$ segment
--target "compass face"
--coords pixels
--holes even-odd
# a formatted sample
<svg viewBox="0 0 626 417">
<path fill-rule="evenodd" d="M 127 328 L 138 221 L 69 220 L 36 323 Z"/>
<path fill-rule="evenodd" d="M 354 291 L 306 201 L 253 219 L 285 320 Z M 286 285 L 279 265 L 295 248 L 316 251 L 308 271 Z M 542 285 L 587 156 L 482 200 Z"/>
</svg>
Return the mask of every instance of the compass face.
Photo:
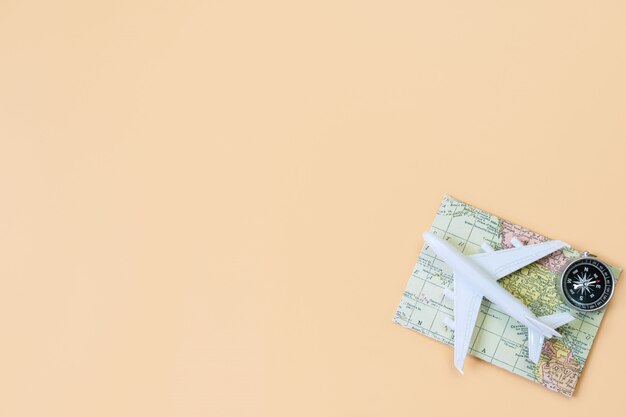
<svg viewBox="0 0 626 417">
<path fill-rule="evenodd" d="M 597 310 L 605 306 L 611 298 L 614 288 L 614 282 L 612 274 L 609 268 L 602 262 L 594 258 L 585 257 L 575 261 L 568 266 L 564 272 L 561 279 L 561 290 L 564 296 L 565 300 L 575 308 L 584 311 L 592 311 Z"/>
</svg>

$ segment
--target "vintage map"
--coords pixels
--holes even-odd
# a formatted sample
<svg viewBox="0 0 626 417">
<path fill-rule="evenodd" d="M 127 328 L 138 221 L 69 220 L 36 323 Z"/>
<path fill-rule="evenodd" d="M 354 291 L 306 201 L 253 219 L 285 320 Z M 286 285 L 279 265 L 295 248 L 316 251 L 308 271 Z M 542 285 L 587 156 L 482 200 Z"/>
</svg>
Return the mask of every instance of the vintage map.
<svg viewBox="0 0 626 417">
<path fill-rule="evenodd" d="M 577 319 L 558 329 L 563 339 L 550 339 L 545 342 L 539 363 L 535 364 L 527 359 L 527 329 L 484 298 L 471 343 L 470 354 L 568 396 L 573 394 L 605 311 L 581 313 L 563 304 L 556 285 L 559 270 L 571 259 L 579 257 L 579 252 L 573 249 L 563 249 L 498 281 L 509 291 L 521 300 L 538 316 L 567 311 Z M 444 289 L 453 286 L 453 278 L 448 266 L 428 250 L 422 249 L 395 315 L 394 322 L 450 345 L 453 345 L 453 332 L 444 325 L 444 318 L 453 318 L 453 302 L 443 296 Z M 448 196 L 444 196 L 432 226 L 431 231 L 455 244 L 466 254 L 481 253 L 480 244 L 485 241 L 496 249 L 511 248 L 511 237 L 516 236 L 525 244 L 543 242 L 547 238 Z M 621 269 L 612 266 L 614 277 L 618 278 Z"/>
</svg>

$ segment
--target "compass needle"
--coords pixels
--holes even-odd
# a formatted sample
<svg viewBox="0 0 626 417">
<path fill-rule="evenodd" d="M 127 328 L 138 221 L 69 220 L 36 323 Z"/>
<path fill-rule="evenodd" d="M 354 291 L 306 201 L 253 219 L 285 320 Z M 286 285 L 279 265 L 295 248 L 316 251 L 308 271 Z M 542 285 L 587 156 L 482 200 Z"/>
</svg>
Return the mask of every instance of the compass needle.
<svg viewBox="0 0 626 417">
<path fill-rule="evenodd" d="M 561 276 L 560 289 L 564 300 L 573 307 L 581 311 L 595 311 L 605 306 L 612 296 L 614 289 L 614 281 L 610 268 L 601 261 L 585 252 L 581 257 L 570 262 L 566 267 Z"/>
</svg>

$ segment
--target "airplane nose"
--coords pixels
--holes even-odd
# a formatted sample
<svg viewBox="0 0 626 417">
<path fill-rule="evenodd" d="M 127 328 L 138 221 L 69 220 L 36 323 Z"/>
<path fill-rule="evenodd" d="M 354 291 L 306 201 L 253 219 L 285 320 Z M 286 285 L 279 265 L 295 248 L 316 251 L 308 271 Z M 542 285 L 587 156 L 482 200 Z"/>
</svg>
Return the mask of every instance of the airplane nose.
<svg viewBox="0 0 626 417">
<path fill-rule="evenodd" d="M 434 240 L 435 237 L 433 233 L 429 232 L 424 232 L 423 235 L 422 235 L 425 241 L 425 242 L 430 243 Z"/>
</svg>

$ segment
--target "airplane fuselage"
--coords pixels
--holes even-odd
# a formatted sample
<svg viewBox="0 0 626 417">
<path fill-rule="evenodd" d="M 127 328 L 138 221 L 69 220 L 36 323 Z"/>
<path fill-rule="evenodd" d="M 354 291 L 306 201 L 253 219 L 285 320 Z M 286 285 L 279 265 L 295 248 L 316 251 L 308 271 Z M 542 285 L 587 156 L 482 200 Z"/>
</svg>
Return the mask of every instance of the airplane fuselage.
<svg viewBox="0 0 626 417">
<path fill-rule="evenodd" d="M 456 275 L 455 279 L 462 279 L 482 294 L 490 301 L 495 304 L 507 314 L 515 319 L 519 322 L 527 326 L 529 321 L 526 317 L 537 318 L 532 311 L 499 284 L 496 277 L 484 269 L 469 257 L 461 253 L 446 241 L 431 233 L 426 233 L 424 237 L 427 243 L 434 252 L 454 271 L 462 277 Z"/>
</svg>

